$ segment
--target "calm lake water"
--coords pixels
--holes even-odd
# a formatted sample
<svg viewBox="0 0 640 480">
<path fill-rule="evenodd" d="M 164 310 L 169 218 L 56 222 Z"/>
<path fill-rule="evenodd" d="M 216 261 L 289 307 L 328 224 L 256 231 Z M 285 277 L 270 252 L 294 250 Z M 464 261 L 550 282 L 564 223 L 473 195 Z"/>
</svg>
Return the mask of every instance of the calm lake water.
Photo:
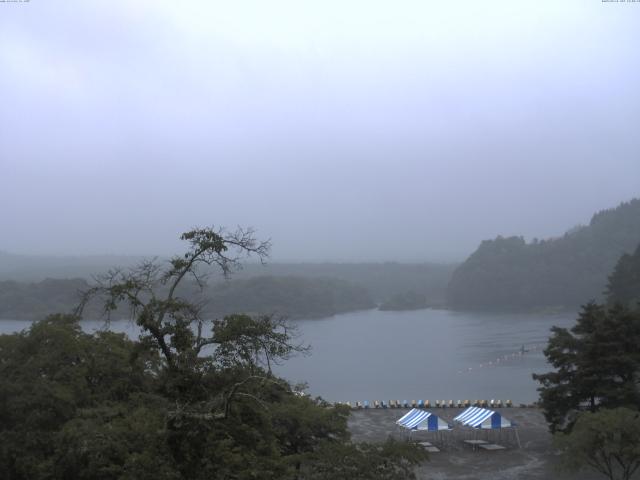
<svg viewBox="0 0 640 480">
<path fill-rule="evenodd" d="M 533 372 L 542 373 L 550 370 L 542 353 L 552 325 L 569 327 L 575 323 L 576 314 L 548 315 L 495 314 L 426 309 L 406 312 L 386 312 L 371 310 L 338 315 L 328 318 L 294 322 L 298 327 L 301 341 L 312 346 L 311 356 L 298 356 L 276 368 L 277 374 L 295 382 L 304 381 L 309 384 L 309 392 L 331 401 L 419 400 L 509 399 L 517 403 L 537 400 L 536 384 L 531 377 Z M 0 333 L 9 333 L 28 328 L 30 321 L 1 320 Z M 128 333 L 132 338 L 137 336 L 137 328 L 128 321 L 111 322 L 112 330 Z M 101 321 L 85 321 L 82 327 L 87 331 L 94 331 L 105 326 Z"/>
<path fill-rule="evenodd" d="M 574 324 L 576 315 L 524 315 L 489 314 L 426 309 L 406 312 L 385 312 L 374 310 L 338 315 L 330 318 L 297 322 L 303 339 L 312 346 L 312 356 L 294 358 L 277 370 L 281 375 L 291 380 L 308 381 L 310 393 L 335 401 L 390 400 L 420 400 L 509 399 L 516 403 L 536 401 L 537 397 L 536 384 L 530 374 L 547 372 L 549 367 L 542 352 L 553 325 L 567 327 Z M 528 352 L 520 353 L 523 345 Z"/>
</svg>

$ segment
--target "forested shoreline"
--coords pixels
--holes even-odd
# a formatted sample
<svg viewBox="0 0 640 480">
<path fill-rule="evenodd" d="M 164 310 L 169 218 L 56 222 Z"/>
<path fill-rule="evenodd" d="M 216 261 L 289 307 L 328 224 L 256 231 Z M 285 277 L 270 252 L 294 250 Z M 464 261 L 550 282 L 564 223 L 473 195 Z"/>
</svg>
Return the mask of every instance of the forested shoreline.
<svg viewBox="0 0 640 480">
<path fill-rule="evenodd" d="M 181 287 L 181 293 L 194 301 L 204 300 L 203 313 L 211 318 L 218 318 L 230 313 L 275 314 L 294 319 L 319 318 L 341 313 L 374 308 L 408 292 L 421 292 L 419 296 L 434 305 L 444 304 L 445 289 L 455 265 L 434 263 L 406 264 L 389 262 L 385 263 L 342 264 L 334 263 L 302 263 L 246 264 L 232 279 L 224 280 L 218 275 L 211 275 L 203 292 L 194 283 L 187 283 Z M 100 256 L 97 260 L 86 259 L 84 265 L 76 257 L 66 269 L 58 263 L 60 259 L 49 259 L 43 262 L 42 272 L 38 273 L 36 265 L 28 262 L 20 271 L 17 260 L 21 256 L 0 255 L 0 277 L 7 280 L 0 280 L 0 319 L 39 319 L 51 312 L 71 312 L 78 300 L 78 292 L 89 287 L 91 283 L 87 278 L 108 270 Z M 120 258 L 126 268 L 145 260 L 136 257 Z M 84 316 L 90 318 L 100 317 L 100 312 L 89 309 Z M 86 275 L 86 277 L 64 278 L 75 273 Z M 59 276 L 55 278 L 42 278 L 43 273 Z"/>
<path fill-rule="evenodd" d="M 365 477 L 395 480 L 415 478 L 413 467 L 428 458 L 426 452 L 417 446 L 390 439 L 382 445 L 352 443 L 347 427 L 348 407 L 330 405 L 321 398 L 309 398 L 302 385 L 294 385 L 273 374 L 272 366 L 293 356 L 307 354 L 309 347 L 296 341 L 295 328 L 278 317 L 233 314 L 212 322 L 202 318 L 200 304 L 180 296 L 179 289 L 188 278 L 202 286 L 199 265 L 216 266 L 226 276 L 239 268 L 238 256 L 227 252 L 265 257 L 271 244 L 256 240 L 247 229 L 228 233 L 205 228 L 187 232 L 180 238 L 189 244 L 185 254 L 172 257 L 168 263 L 146 262 L 127 270 L 113 270 L 95 279 L 94 283 L 82 292 L 75 314 L 51 314 L 22 332 L 0 336 L 0 477 L 15 480 L 59 478 L 78 479 L 201 479 L 258 478 L 308 480 L 348 477 L 354 470 Z M 79 322 L 90 305 L 106 313 L 127 309 L 141 332 L 136 341 L 110 331 L 83 333 Z"/>
<path fill-rule="evenodd" d="M 240 312 L 250 314 L 271 314 L 296 319 L 324 317 L 351 311 L 373 308 L 375 304 L 365 289 L 338 279 L 322 278 L 278 277 L 261 276 L 242 280 L 233 280 L 215 283 L 201 291 L 192 283 L 180 289 L 180 294 L 194 302 L 202 302 L 201 308 L 202 314 L 208 318 L 221 318 L 228 314 Z M 90 288 L 91 284 L 83 279 L 47 279 L 36 283 L 22 283 L 10 281 L 0 282 L 0 319 L 35 320 L 43 318 L 50 312 L 66 312 L 71 313 L 80 300 L 79 292 Z M 88 319 L 96 319 L 101 317 L 103 312 L 98 309 L 89 307 L 83 316 Z M 128 313 L 121 309 L 113 313 L 125 317 Z"/>
<path fill-rule="evenodd" d="M 331 404 L 304 394 L 305 385 L 294 385 L 274 375 L 271 366 L 310 351 L 304 343 L 298 343 L 294 326 L 274 316 L 233 313 L 213 322 L 202 319 L 199 299 L 184 296 L 194 285 L 182 285 L 189 276 L 199 284 L 196 262 L 218 262 L 225 273 L 234 271 L 235 262 L 219 256 L 222 242 L 213 231 L 203 229 L 183 235 L 193 245 L 184 256 L 175 256 L 164 266 L 151 261 L 128 270 L 115 270 L 96 278 L 94 283 L 72 281 L 74 287 L 84 287 L 75 315 L 51 314 L 22 332 L 0 336 L 0 445 L 0 472 L 7 478 L 23 479 L 42 478 L 255 478 L 308 479 L 349 478 L 356 471 L 360 477 L 394 480 L 415 478 L 415 467 L 427 461 L 427 453 L 416 443 L 393 441 L 372 444 L 351 441 L 348 425 L 349 406 Z M 569 329 L 555 327 L 545 352 L 552 366 L 561 370 L 533 375 L 541 384 L 541 403 L 561 457 L 568 468 L 580 469 L 587 465 L 598 470 L 609 459 L 588 463 L 589 458 L 637 442 L 638 358 L 637 344 L 640 337 L 640 247 L 618 259 L 607 284 L 607 305 L 587 304 L 579 315 L 577 325 Z M 87 311 L 118 312 L 118 306 L 129 312 L 142 332 L 137 341 L 111 331 L 83 332 L 79 323 Z M 618 454 L 621 467 L 632 472 L 639 460 L 637 452 L 627 449 Z M 239 281 L 244 288 L 265 290 L 262 277 Z M 265 248 L 249 237 L 240 247 L 261 254 Z M 44 281 L 42 287 L 53 293 L 66 292 L 56 282 Z M 401 305 L 423 300 L 421 295 L 397 296 Z M 599 434 L 607 435 L 604 446 L 583 441 Z M 298 278 L 283 277 L 277 279 L 289 290 Z M 594 384 L 590 379 L 595 370 L 600 381 Z M 212 344 L 216 348 L 206 354 L 204 348 Z"/>
<path fill-rule="evenodd" d="M 572 310 L 590 300 L 599 301 L 603 300 L 609 274 L 620 257 L 633 252 L 640 242 L 640 199 L 634 199 L 615 208 L 601 211 L 593 215 L 589 225 L 576 227 L 570 230 L 561 237 L 544 240 L 535 239 L 528 244 L 523 237 L 504 237 L 483 241 L 475 252 L 454 271 L 447 290 L 447 303 L 450 308 L 466 310 L 507 310 L 520 311 L 543 310 Z"/>
<path fill-rule="evenodd" d="M 192 300 L 207 298 L 202 312 L 211 318 L 218 318 L 231 313 L 275 314 L 294 319 L 319 318 L 378 306 L 383 310 L 396 311 L 431 307 L 483 311 L 546 312 L 573 311 L 587 300 L 602 301 L 609 276 L 620 255 L 631 254 L 640 243 L 640 199 L 634 199 L 617 207 L 596 213 L 587 226 L 575 227 L 559 238 L 526 242 L 523 237 L 501 237 L 485 241 L 461 264 L 415 263 L 299 263 L 247 264 L 229 282 L 213 275 L 203 292 L 194 284 L 181 286 L 183 295 Z M 64 258 L 46 257 L 28 257 L 0 253 L 0 319 L 38 319 L 53 311 L 71 311 L 77 300 L 77 292 L 88 287 L 92 276 L 107 270 L 106 262 L 112 257 L 69 257 L 67 264 Z M 125 269 L 145 260 L 140 257 L 115 257 Z M 90 310 L 85 315 L 95 319 L 101 314 Z M 53 278 L 42 278 L 49 273 Z"/>
</svg>

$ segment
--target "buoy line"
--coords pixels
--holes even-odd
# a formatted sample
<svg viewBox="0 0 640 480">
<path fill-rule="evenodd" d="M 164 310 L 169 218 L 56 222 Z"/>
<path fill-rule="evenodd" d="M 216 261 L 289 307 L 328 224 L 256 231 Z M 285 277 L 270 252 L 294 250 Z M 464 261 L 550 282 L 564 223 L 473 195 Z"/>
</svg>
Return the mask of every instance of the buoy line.
<svg viewBox="0 0 640 480">
<path fill-rule="evenodd" d="M 531 344 L 527 346 L 523 345 L 518 351 L 500 356 L 487 362 L 480 363 L 474 366 L 470 366 L 462 370 L 458 370 L 457 374 L 463 374 L 478 370 L 478 369 L 495 367 L 514 359 L 521 358 L 530 352 L 541 351 L 546 347 L 546 343 L 541 344 Z"/>
</svg>

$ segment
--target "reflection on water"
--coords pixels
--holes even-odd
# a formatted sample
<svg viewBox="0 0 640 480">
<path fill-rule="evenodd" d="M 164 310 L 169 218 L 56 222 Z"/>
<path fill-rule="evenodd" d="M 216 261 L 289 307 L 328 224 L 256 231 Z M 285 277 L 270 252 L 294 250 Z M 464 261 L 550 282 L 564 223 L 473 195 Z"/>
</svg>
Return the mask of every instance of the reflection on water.
<svg viewBox="0 0 640 480">
<path fill-rule="evenodd" d="M 509 399 L 516 403 L 537 400 L 536 384 L 530 376 L 535 372 L 546 372 L 549 368 L 541 351 L 553 325 L 568 327 L 574 324 L 576 315 L 566 314 L 558 315 L 490 314 L 427 309 L 407 312 L 386 312 L 371 310 L 339 315 L 329 318 L 296 322 L 303 342 L 312 345 L 311 356 L 296 357 L 276 368 L 277 373 L 294 382 L 305 381 L 310 385 L 309 392 L 332 401 L 383 400 L 396 399 L 419 400 Z M 114 321 L 109 325 L 112 330 L 126 333 L 131 337 L 137 337 L 138 328 L 129 321 Z M 20 331 L 31 324 L 27 321 L 1 320 L 0 333 Z M 83 329 L 89 333 L 105 327 L 103 321 L 83 321 Z"/>
</svg>

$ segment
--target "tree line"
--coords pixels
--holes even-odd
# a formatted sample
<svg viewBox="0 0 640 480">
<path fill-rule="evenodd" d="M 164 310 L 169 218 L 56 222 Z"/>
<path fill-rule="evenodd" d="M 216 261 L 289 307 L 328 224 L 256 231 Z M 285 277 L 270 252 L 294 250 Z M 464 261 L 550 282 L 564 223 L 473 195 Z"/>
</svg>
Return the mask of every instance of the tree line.
<svg viewBox="0 0 640 480">
<path fill-rule="evenodd" d="M 203 289 L 192 279 L 180 285 L 180 294 L 194 303 L 203 302 L 202 314 L 211 318 L 221 318 L 228 314 L 240 312 L 251 314 L 275 314 L 293 319 L 308 318 L 318 318 L 351 311 L 373 308 L 375 304 L 367 290 L 344 280 L 332 278 L 317 278 L 260 276 L 235 280 L 221 281 L 208 285 Z M 36 283 L 21 283 L 13 281 L 0 281 L 0 319 L 23 319 L 32 320 L 45 317 L 49 312 L 71 312 L 78 301 L 78 293 L 89 288 L 90 283 L 83 279 L 47 279 Z M 102 312 L 94 305 L 89 305 L 84 313 L 85 318 L 100 318 Z M 123 319 L 128 313 L 122 308 L 118 313 Z M 166 287 L 159 285 L 159 291 Z"/>
<path fill-rule="evenodd" d="M 498 237 L 493 240 L 483 241 L 476 251 L 454 271 L 447 290 L 447 302 L 452 308 L 497 310 L 501 309 L 524 310 L 552 308 L 573 309 L 590 300 L 603 301 L 608 276 L 621 255 L 632 253 L 640 241 L 640 199 L 634 199 L 615 208 L 595 213 L 588 226 L 576 227 L 559 238 L 527 242 L 521 237 Z"/>
<path fill-rule="evenodd" d="M 53 314 L 20 333 L 0 336 L 0 477 L 8 480 L 73 479 L 393 479 L 414 478 L 413 467 L 427 458 L 423 450 L 401 441 L 372 444 L 350 442 L 347 427 L 348 409 L 305 396 L 302 386 L 291 385 L 273 374 L 272 365 L 307 352 L 288 323 L 276 317 L 233 314 L 212 322 L 202 316 L 202 305 L 180 295 L 180 286 L 189 279 L 204 288 L 206 280 L 200 267 L 215 266 L 225 275 L 233 273 L 245 253 L 264 259 L 270 244 L 257 241 L 250 230 L 230 232 L 204 228 L 184 233 L 181 238 L 189 245 L 185 253 L 164 264 L 148 260 L 131 269 L 108 271 L 85 290 L 74 314 Z M 109 331 L 85 334 L 78 324 L 84 311 L 92 304 L 100 305 L 107 318 L 124 305 L 142 332 L 138 341 Z"/>
<path fill-rule="evenodd" d="M 180 285 L 181 295 L 195 302 L 206 302 L 203 313 L 212 318 L 220 318 L 227 314 L 241 312 L 252 314 L 272 313 L 294 319 L 325 317 L 340 313 L 373 308 L 380 303 L 385 304 L 384 309 L 399 310 L 444 304 L 444 293 L 453 269 L 453 265 L 421 264 L 280 264 L 264 266 L 249 262 L 230 279 L 222 280 L 213 271 L 209 282 L 204 289 L 191 279 Z M 0 319 L 21 319 L 32 320 L 45 317 L 49 312 L 69 312 L 78 300 L 78 292 L 89 288 L 90 282 L 83 278 L 48 278 L 29 282 L 10 280 L 0 280 Z M 84 313 L 85 318 L 98 318 L 101 314 L 100 310 L 90 305 Z M 133 267 L 146 260 L 139 258 L 124 269 Z M 126 316 L 126 311 L 120 311 L 121 316 Z"/>
<path fill-rule="evenodd" d="M 632 254 L 625 254 L 619 260 L 609 278 L 606 302 L 601 304 L 591 302 L 583 306 L 575 325 L 570 329 L 554 327 L 545 354 L 554 371 L 533 376 L 540 384 L 540 402 L 555 438 L 556 445 L 562 453 L 562 466 L 572 470 L 588 467 L 611 479 L 629 480 L 640 467 L 640 244 Z"/>
</svg>

